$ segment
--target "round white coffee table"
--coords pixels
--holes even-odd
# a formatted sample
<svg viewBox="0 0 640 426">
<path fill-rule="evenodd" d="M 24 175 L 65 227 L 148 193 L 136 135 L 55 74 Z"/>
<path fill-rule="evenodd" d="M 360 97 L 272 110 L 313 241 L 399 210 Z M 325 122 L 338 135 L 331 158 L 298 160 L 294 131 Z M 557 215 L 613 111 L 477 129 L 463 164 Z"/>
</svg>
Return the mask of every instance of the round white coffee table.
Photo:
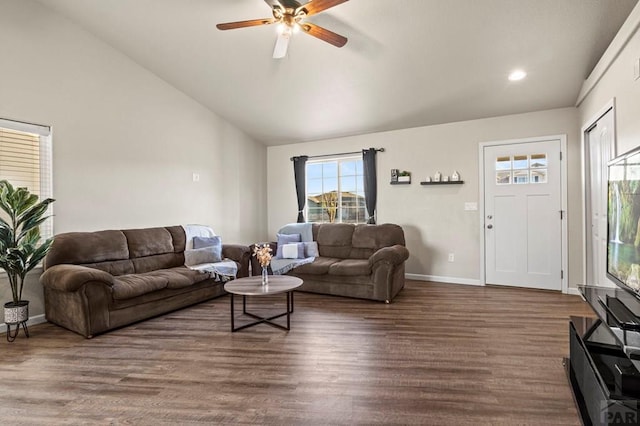
<svg viewBox="0 0 640 426">
<path fill-rule="evenodd" d="M 268 284 L 263 286 L 261 276 L 255 276 L 236 279 L 225 284 L 224 289 L 230 294 L 231 314 L 231 331 L 234 332 L 259 324 L 264 323 L 283 330 L 290 330 L 290 316 L 294 311 L 294 307 L 293 290 L 300 287 L 303 283 L 302 279 L 295 277 L 284 275 L 270 275 Z M 246 296 L 263 296 L 285 293 L 287 301 L 286 312 L 265 318 L 246 311 Z M 242 295 L 243 314 L 255 319 L 256 321 L 235 328 L 234 299 L 234 295 Z M 286 327 L 271 321 L 286 315 L 287 323 Z"/>
</svg>

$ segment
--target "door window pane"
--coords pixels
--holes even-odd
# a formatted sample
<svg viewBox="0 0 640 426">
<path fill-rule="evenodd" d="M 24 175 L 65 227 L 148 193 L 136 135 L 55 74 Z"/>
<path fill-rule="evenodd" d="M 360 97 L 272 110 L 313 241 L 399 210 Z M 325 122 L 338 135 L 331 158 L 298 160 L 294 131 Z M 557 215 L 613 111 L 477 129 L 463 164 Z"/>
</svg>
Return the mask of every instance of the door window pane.
<svg viewBox="0 0 640 426">
<path fill-rule="evenodd" d="M 531 183 L 547 183 L 547 169 L 533 169 L 535 170 L 531 170 Z"/>
<path fill-rule="evenodd" d="M 525 169 L 529 168 L 528 156 L 526 155 L 516 155 L 515 157 L 514 155 L 513 165 L 513 169 Z M 515 181 L 515 174 L 514 176 L 514 183 Z"/>
<path fill-rule="evenodd" d="M 531 163 L 530 168 L 534 169 L 535 168 L 546 168 L 547 166 L 547 158 L 546 154 L 535 154 L 531 155 Z"/>
<path fill-rule="evenodd" d="M 514 184 L 525 184 L 529 183 L 529 171 L 527 170 L 522 170 L 520 171 L 514 171 L 513 174 L 513 180 Z"/>
<path fill-rule="evenodd" d="M 509 171 L 500 171 L 496 172 L 496 184 L 501 185 L 507 185 L 511 183 L 511 172 Z"/>
<path fill-rule="evenodd" d="M 498 157 L 496 163 L 496 170 L 510 170 L 511 168 L 511 158 L 509 157 Z"/>
</svg>

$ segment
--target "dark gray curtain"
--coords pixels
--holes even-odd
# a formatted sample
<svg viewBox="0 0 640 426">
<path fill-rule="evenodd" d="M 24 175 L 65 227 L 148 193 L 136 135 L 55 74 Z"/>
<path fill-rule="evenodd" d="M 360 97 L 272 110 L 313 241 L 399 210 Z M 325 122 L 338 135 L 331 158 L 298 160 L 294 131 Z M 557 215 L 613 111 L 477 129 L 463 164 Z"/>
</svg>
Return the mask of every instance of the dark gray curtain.
<svg viewBox="0 0 640 426">
<path fill-rule="evenodd" d="M 375 215 L 377 199 L 377 185 L 376 162 L 376 148 L 371 148 L 362 150 L 363 158 L 364 184 L 365 202 L 368 215 L 367 224 L 376 224 Z"/>
<path fill-rule="evenodd" d="M 304 208 L 306 201 L 305 184 L 306 186 L 306 162 L 309 156 L 300 156 L 296 157 L 293 157 L 294 174 L 296 189 L 298 206 L 298 210 L 297 223 L 304 223 L 305 219 L 303 213 Z"/>
</svg>

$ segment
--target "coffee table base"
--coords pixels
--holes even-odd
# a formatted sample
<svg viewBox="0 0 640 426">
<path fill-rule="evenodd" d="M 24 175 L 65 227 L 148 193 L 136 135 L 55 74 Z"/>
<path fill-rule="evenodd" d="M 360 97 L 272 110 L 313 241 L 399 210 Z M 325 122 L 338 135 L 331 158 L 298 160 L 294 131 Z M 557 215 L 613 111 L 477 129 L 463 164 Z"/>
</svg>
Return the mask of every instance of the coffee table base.
<svg viewBox="0 0 640 426">
<path fill-rule="evenodd" d="M 258 320 L 235 328 L 234 298 L 234 294 L 230 292 L 231 316 L 231 331 L 234 332 L 254 326 L 262 323 L 267 324 L 273 327 L 288 331 L 290 330 L 290 316 L 294 311 L 294 300 L 292 291 L 286 292 L 287 302 L 286 300 L 287 306 L 286 312 L 265 318 L 254 314 L 247 311 L 246 306 L 246 295 L 242 295 L 243 314 Z M 272 322 L 272 320 L 283 317 L 286 316 L 286 327 L 276 323 Z"/>
</svg>

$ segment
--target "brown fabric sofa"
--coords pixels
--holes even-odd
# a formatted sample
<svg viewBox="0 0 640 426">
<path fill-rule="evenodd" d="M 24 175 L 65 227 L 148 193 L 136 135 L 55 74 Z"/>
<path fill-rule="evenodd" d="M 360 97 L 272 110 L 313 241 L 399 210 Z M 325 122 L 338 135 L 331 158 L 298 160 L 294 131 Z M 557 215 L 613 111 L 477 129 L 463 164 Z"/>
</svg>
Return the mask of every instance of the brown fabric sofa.
<svg viewBox="0 0 640 426">
<path fill-rule="evenodd" d="M 406 248 L 403 228 L 394 224 L 368 225 L 336 224 L 312 224 L 313 240 L 317 242 L 320 256 L 315 258 L 313 263 L 302 265 L 286 273 L 304 280 L 301 291 L 367 299 L 390 303 L 404 286 L 405 262 L 409 256 L 409 252 Z M 258 276 L 261 272 L 261 268 L 256 258 L 252 257 L 252 273 Z M 274 255 L 277 249 L 277 243 L 270 243 Z"/>
<path fill-rule="evenodd" d="M 45 299 L 45 315 L 47 320 L 87 337 L 181 308 L 225 294 L 222 283 L 213 281 L 209 274 L 191 270 L 184 266 L 185 232 L 181 226 L 92 232 L 71 232 L 57 235 L 44 263 L 45 270 L 40 279 L 43 286 Z M 223 256 L 234 260 L 238 267 L 238 277 L 248 276 L 250 251 L 248 246 L 232 245 L 223 245 Z"/>
</svg>

